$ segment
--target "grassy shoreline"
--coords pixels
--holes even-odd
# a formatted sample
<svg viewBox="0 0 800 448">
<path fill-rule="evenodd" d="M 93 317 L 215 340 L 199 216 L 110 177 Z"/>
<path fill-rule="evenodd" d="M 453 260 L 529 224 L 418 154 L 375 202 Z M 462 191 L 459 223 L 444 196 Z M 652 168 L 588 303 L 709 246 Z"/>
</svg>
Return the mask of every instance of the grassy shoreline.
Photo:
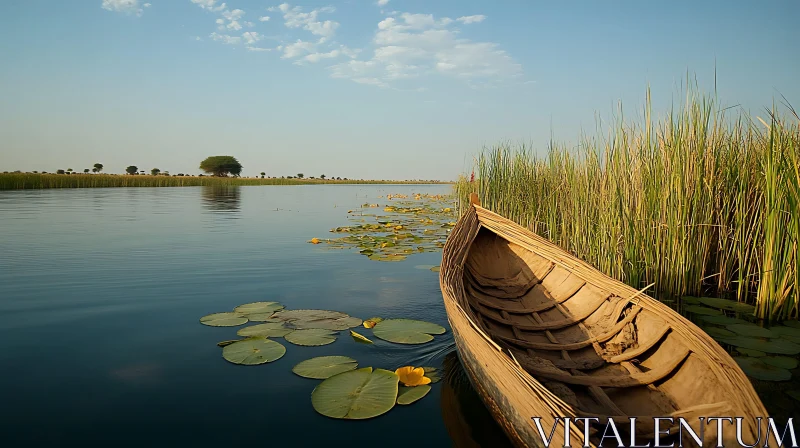
<svg viewBox="0 0 800 448">
<path fill-rule="evenodd" d="M 800 311 L 800 280 L 797 252 L 800 230 L 800 119 L 793 113 L 787 120 L 765 112 L 764 117 L 729 116 L 709 98 L 690 96 L 684 106 L 657 123 L 651 122 L 649 100 L 642 123 L 616 122 L 605 139 L 583 138 L 578 151 L 553 143 L 544 156 L 539 156 L 528 146 L 501 145 L 485 149 L 476 157 L 474 183 L 463 177 L 455 187 L 462 210 L 470 192 L 477 191 L 483 205 L 547 238 L 611 276 L 639 289 L 655 282 L 655 297 L 714 295 L 756 304 L 756 316 L 767 319 L 797 318 Z"/>
<path fill-rule="evenodd" d="M 452 182 L 420 181 L 355 180 L 290 179 L 266 178 L 223 178 L 207 176 L 200 177 L 176 176 L 89 174 L 69 174 L 6 173 L 0 175 L 0 190 L 44 189 L 63 188 L 103 188 L 126 187 L 175 187 L 198 186 L 247 186 L 270 185 L 312 185 L 345 184 L 406 184 L 411 185 L 434 184 L 447 184 Z"/>
</svg>

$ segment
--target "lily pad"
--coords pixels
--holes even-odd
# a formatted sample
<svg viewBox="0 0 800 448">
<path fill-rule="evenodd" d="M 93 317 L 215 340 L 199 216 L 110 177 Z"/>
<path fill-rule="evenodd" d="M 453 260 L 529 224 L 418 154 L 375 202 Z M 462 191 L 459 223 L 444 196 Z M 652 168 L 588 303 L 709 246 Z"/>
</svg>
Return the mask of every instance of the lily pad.
<svg viewBox="0 0 800 448">
<path fill-rule="evenodd" d="M 431 389 L 431 386 L 427 385 L 420 385 L 422 386 L 409 387 L 401 386 L 400 385 L 396 402 L 400 405 L 406 405 L 411 404 L 426 396 Z"/>
<path fill-rule="evenodd" d="M 267 322 L 276 321 L 272 317 L 274 313 L 272 312 L 268 312 L 264 313 L 259 313 L 245 314 L 249 321 L 258 322 Z"/>
<path fill-rule="evenodd" d="M 285 354 L 286 350 L 284 346 L 272 340 L 265 338 L 249 338 L 225 346 L 223 349 L 223 358 L 232 363 L 243 365 L 256 365 L 275 361 L 280 358 Z"/>
<path fill-rule="evenodd" d="M 381 369 L 372 370 L 372 366 L 360 369 L 341 373 L 326 379 L 316 387 L 312 393 L 312 405 L 317 412 L 328 417 L 340 419 L 353 419 L 357 420 L 371 418 L 384 414 L 394 407 L 398 393 L 398 376 L 393 372 Z"/>
<path fill-rule="evenodd" d="M 251 303 L 240 305 L 234 308 L 234 311 L 241 314 L 256 314 L 273 313 L 280 310 L 284 308 L 284 306 L 277 302 L 254 302 Z"/>
<path fill-rule="evenodd" d="M 722 315 L 702 315 L 698 318 L 705 322 L 720 325 L 747 324 L 747 321 L 739 318 L 735 318 Z"/>
<path fill-rule="evenodd" d="M 765 338 L 777 337 L 777 335 L 771 331 L 767 329 L 754 324 L 737 324 L 726 327 L 730 330 L 740 335 L 745 336 Z"/>
<path fill-rule="evenodd" d="M 798 360 L 795 358 L 784 356 L 769 356 L 760 358 L 761 361 L 769 365 L 786 369 L 790 370 L 795 369 L 798 365 Z"/>
<path fill-rule="evenodd" d="M 791 377 L 791 372 L 783 368 L 772 366 L 761 361 L 762 358 L 740 357 L 733 358 L 748 376 L 757 379 L 767 381 L 788 381 Z"/>
<path fill-rule="evenodd" d="M 697 297 L 689 296 L 685 296 L 680 298 L 681 302 L 685 304 L 696 305 L 701 303 L 699 298 Z"/>
<path fill-rule="evenodd" d="M 441 266 L 435 266 L 430 269 L 430 270 L 434 272 L 440 272 L 440 270 Z"/>
<path fill-rule="evenodd" d="M 698 300 L 704 305 L 718 309 L 733 311 L 745 314 L 752 314 L 755 310 L 755 306 L 727 299 L 707 297 L 700 297 Z"/>
<path fill-rule="evenodd" d="M 303 329 L 294 331 L 284 336 L 285 340 L 296 345 L 305 346 L 320 346 L 330 344 L 336 340 L 336 333 L 332 331 L 324 329 Z"/>
<path fill-rule="evenodd" d="M 367 338 L 360 334 L 356 332 L 351 330 L 350 333 L 353 338 L 356 342 L 369 344 L 373 344 L 373 342 Z"/>
<path fill-rule="evenodd" d="M 724 313 L 720 310 L 698 305 L 691 305 L 684 308 L 687 312 L 694 314 L 701 315 L 721 315 Z"/>
<path fill-rule="evenodd" d="M 736 333 L 722 328 L 714 327 L 702 327 L 703 330 L 713 338 L 725 338 L 732 337 L 736 336 Z"/>
<path fill-rule="evenodd" d="M 226 327 L 242 325 L 248 321 L 248 318 L 233 312 L 225 312 L 221 313 L 216 313 L 204 316 L 200 320 L 201 323 L 208 326 L 221 327 Z"/>
<path fill-rule="evenodd" d="M 242 328 L 237 333 L 237 335 L 245 337 L 257 336 L 262 337 L 282 337 L 295 330 L 284 327 L 283 323 L 279 322 L 271 322 L 262 324 L 254 325 Z"/>
<path fill-rule="evenodd" d="M 735 348 L 740 354 L 752 357 L 762 357 L 766 356 L 766 353 L 756 350 L 749 349 L 740 347 Z"/>
<path fill-rule="evenodd" d="M 761 351 L 761 352 L 768 353 L 790 355 L 796 355 L 800 353 L 800 345 L 781 339 L 772 339 L 768 340 L 738 335 L 737 337 L 721 339 L 722 342 L 738 347 Z"/>
<path fill-rule="evenodd" d="M 446 330 L 441 326 L 428 322 L 418 320 L 404 319 L 388 319 L 377 324 L 374 328 L 374 335 L 379 338 L 391 342 L 405 344 L 421 344 L 433 340 L 433 335 L 443 334 Z"/>
<path fill-rule="evenodd" d="M 334 375 L 356 369 L 358 364 L 356 360 L 345 356 L 323 356 L 309 359 L 301 362 L 293 367 L 292 371 L 296 374 L 302 377 L 314 379 L 326 379 Z"/>
<path fill-rule="evenodd" d="M 800 338 L 800 328 L 796 328 L 785 326 L 774 326 L 769 329 L 776 334 L 781 337 L 788 336 L 794 338 Z"/>
<path fill-rule="evenodd" d="M 342 312 L 322 310 L 288 310 L 275 313 L 271 319 L 287 322 L 287 327 L 295 329 L 322 329 L 334 331 L 344 330 L 358 326 L 362 323 L 361 319 L 352 317 Z"/>
</svg>

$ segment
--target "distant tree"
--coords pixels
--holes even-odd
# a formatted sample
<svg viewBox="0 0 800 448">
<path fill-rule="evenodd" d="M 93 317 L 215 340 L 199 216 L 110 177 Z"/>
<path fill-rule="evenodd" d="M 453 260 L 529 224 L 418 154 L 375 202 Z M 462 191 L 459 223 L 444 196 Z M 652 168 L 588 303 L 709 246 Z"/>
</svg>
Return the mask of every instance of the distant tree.
<svg viewBox="0 0 800 448">
<path fill-rule="evenodd" d="M 323 179 L 323 181 L 326 177 L 325 173 L 324 175 L 323 173 L 321 176 L 320 174 L 320 179 Z"/>
<path fill-rule="evenodd" d="M 48 172 L 46 171 L 42 171 L 41 174 L 48 174 Z"/>
<path fill-rule="evenodd" d="M 95 163 L 93 166 L 97 173 L 101 172 L 103 168 L 103 164 L 99 163 Z"/>
<path fill-rule="evenodd" d="M 73 172 L 73 169 L 72 168 L 68 168 L 67 171 L 71 173 Z"/>
<path fill-rule="evenodd" d="M 126 173 L 130 174 L 131 175 L 135 175 L 138 171 L 138 167 L 136 166 L 130 165 L 132 166 L 129 166 L 125 169 Z"/>
<path fill-rule="evenodd" d="M 90 171 L 90 169 L 86 168 L 88 169 L 84 169 L 84 173 L 87 173 L 87 175 Z"/>
<path fill-rule="evenodd" d="M 99 172 L 98 171 L 97 168 L 92 168 L 92 172 L 95 173 Z"/>
<path fill-rule="evenodd" d="M 38 171 L 34 170 L 35 171 L 31 171 L 33 172 L 31 173 L 38 174 Z"/>
<path fill-rule="evenodd" d="M 315 177 L 313 176 L 308 177 L 311 179 L 315 179 Z"/>
<path fill-rule="evenodd" d="M 341 180 L 341 177 L 336 177 L 336 180 Z"/>
<path fill-rule="evenodd" d="M 57 174 L 65 174 L 65 170 L 62 169 L 58 169 L 57 172 Z"/>
<path fill-rule="evenodd" d="M 151 169 L 151 175 L 156 176 L 160 173 L 160 169 L 156 168 L 152 168 L 154 169 Z"/>
<path fill-rule="evenodd" d="M 298 173 L 297 176 L 297 178 L 302 179 L 304 176 L 304 174 L 302 173 Z"/>
<path fill-rule="evenodd" d="M 260 174 L 262 179 L 264 178 L 266 174 L 265 172 L 261 172 Z"/>
<path fill-rule="evenodd" d="M 218 177 L 226 177 L 230 174 L 235 177 L 239 177 L 242 169 L 242 166 L 234 156 L 211 156 L 201 162 L 199 168 L 204 171 Z"/>
</svg>

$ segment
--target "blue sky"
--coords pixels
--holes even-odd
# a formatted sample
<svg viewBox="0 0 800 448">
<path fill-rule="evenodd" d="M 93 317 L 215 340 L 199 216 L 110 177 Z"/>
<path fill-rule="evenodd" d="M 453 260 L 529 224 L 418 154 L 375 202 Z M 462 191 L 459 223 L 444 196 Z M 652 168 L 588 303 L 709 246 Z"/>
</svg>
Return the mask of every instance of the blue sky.
<svg viewBox="0 0 800 448">
<path fill-rule="evenodd" d="M 111 172 L 122 172 L 127 165 L 198 174 L 198 162 L 208 155 L 234 154 L 244 166 L 244 174 L 338 176 L 351 178 L 452 179 L 467 167 L 479 148 L 504 140 L 529 142 L 543 149 L 553 132 L 555 139 L 573 143 L 581 130 L 594 130 L 596 114 L 608 119 L 620 100 L 631 118 L 641 110 L 647 85 L 651 86 L 656 114 L 666 112 L 688 70 L 696 76 L 702 89 L 712 92 L 715 63 L 720 101 L 759 114 L 781 93 L 800 107 L 799 2 L 790 0 L 762 2 L 742 1 L 568 1 L 382 0 L 308 1 L 286 4 L 256 0 L 22 0 L 3 3 L 0 19 L 0 170 L 84 169 L 99 161 Z"/>
</svg>

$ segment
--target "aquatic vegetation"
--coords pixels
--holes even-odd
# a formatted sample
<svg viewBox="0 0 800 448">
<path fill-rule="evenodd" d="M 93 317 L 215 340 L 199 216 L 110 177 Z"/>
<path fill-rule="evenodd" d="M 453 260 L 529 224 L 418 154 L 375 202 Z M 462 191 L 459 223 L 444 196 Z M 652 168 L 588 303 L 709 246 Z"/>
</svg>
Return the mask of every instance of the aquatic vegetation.
<svg viewBox="0 0 800 448">
<path fill-rule="evenodd" d="M 368 319 L 363 322 L 363 326 L 368 329 L 369 329 L 373 328 L 376 324 L 381 322 L 383 319 L 379 317 L 373 317 Z"/>
<path fill-rule="evenodd" d="M 760 351 L 766 353 L 790 355 L 795 355 L 800 354 L 800 345 L 783 339 L 765 339 L 742 336 L 740 335 L 735 337 L 720 339 L 720 341 L 733 346 Z"/>
<path fill-rule="evenodd" d="M 762 361 L 764 358 L 739 357 L 734 358 L 734 359 L 748 376 L 757 379 L 765 381 L 788 381 L 791 377 L 791 372 L 787 369 L 770 365 Z"/>
<path fill-rule="evenodd" d="M 309 329 L 346 330 L 361 325 L 361 319 L 352 317 L 344 313 L 334 311 L 322 310 L 285 310 L 274 314 L 271 318 L 280 321 L 285 322 L 289 328 L 300 329 Z"/>
<path fill-rule="evenodd" d="M 95 174 L 74 174 L 67 175 L 59 174 L 23 173 L 0 173 L 0 190 L 67 188 L 143 187 L 175 187 L 198 186 L 239 186 L 337 184 L 435 184 L 441 182 L 435 181 L 418 182 L 412 181 L 345 180 L 324 179 L 268 178 L 257 178 L 174 175 L 170 176 Z"/>
<path fill-rule="evenodd" d="M 325 329 L 313 328 L 308 329 L 301 329 L 293 331 L 285 335 L 284 339 L 296 345 L 305 346 L 320 346 L 332 343 L 336 340 L 336 333 L 333 331 Z"/>
<path fill-rule="evenodd" d="M 312 379 L 326 379 L 337 374 L 357 369 L 358 362 L 354 359 L 344 356 L 323 356 L 309 359 L 299 363 L 292 368 L 292 371 L 299 376 Z"/>
<path fill-rule="evenodd" d="M 424 321 L 408 319 L 389 319 L 381 322 L 376 325 L 373 330 L 373 334 L 377 337 L 386 341 L 402 344 L 420 344 L 428 342 L 434 339 L 433 335 L 444 334 L 446 330 L 439 325 Z"/>
<path fill-rule="evenodd" d="M 244 314 L 256 314 L 273 313 L 280 310 L 284 308 L 284 306 L 277 302 L 254 302 L 249 304 L 240 305 L 234 308 L 234 312 Z"/>
<path fill-rule="evenodd" d="M 362 343 L 369 344 L 373 344 L 373 341 L 370 340 L 364 336 L 352 330 L 350 330 L 351 337 L 357 342 Z"/>
<path fill-rule="evenodd" d="M 272 340 L 261 337 L 254 337 L 231 343 L 223 347 L 223 358 L 232 363 L 244 365 L 257 365 L 272 362 L 280 358 L 285 354 L 286 350 L 284 346 Z"/>
<path fill-rule="evenodd" d="M 399 378 L 395 373 L 382 369 L 377 369 L 373 371 L 372 366 L 360 369 L 346 372 L 327 378 L 314 389 L 311 396 L 313 408 L 319 413 L 332 418 L 343 419 L 366 419 L 382 415 L 393 408 L 397 400 Z"/>
<path fill-rule="evenodd" d="M 421 386 L 412 387 L 400 386 L 399 389 L 397 398 L 396 403 L 400 405 L 406 405 L 411 404 L 426 396 L 431 389 L 431 386 L 427 385 L 419 385 Z"/>
<path fill-rule="evenodd" d="M 571 145 L 552 143 L 543 157 L 527 144 L 515 147 L 503 143 L 483 150 L 476 158 L 473 183 L 465 176 L 453 187 L 462 211 L 469 203 L 469 194 L 476 191 L 483 206 L 510 219 L 577 255 L 608 275 L 638 289 L 655 282 L 657 299 L 690 295 L 713 295 L 755 305 L 755 316 L 771 320 L 800 318 L 800 265 L 796 245 L 800 235 L 800 121 L 792 109 L 790 118 L 783 118 L 773 109 L 763 119 L 741 112 L 737 118 L 715 100 L 691 90 L 686 92 L 686 102 L 668 112 L 662 120 L 652 119 L 649 91 L 643 120 L 631 122 L 620 113 L 607 131 L 581 138 L 576 152 Z"/>
<path fill-rule="evenodd" d="M 237 331 L 237 335 L 244 337 L 250 337 L 254 336 L 265 337 L 282 337 L 295 330 L 290 328 L 286 328 L 282 322 L 270 322 L 266 323 L 244 327 Z"/>
<path fill-rule="evenodd" d="M 432 196 L 419 194 L 414 196 L 416 201 L 397 201 L 394 205 L 384 207 L 382 216 L 364 213 L 364 208 L 375 208 L 380 204 L 364 204 L 360 210 L 348 210 L 348 219 L 354 223 L 348 226 L 341 226 L 330 229 L 330 233 L 347 235 L 338 238 L 322 239 L 312 239 L 310 243 L 319 244 L 324 243 L 328 249 L 358 249 L 359 253 L 374 261 L 391 262 L 399 262 L 416 253 L 433 252 L 440 252 L 453 224 L 452 219 L 456 217 L 452 208 L 435 205 L 432 201 L 452 201 L 452 197 Z"/>
<path fill-rule="evenodd" d="M 205 325 L 220 327 L 237 326 L 247 322 L 248 318 L 241 315 L 242 314 L 231 312 L 223 312 L 221 313 L 216 313 L 205 316 L 200 319 L 200 322 Z"/>
<path fill-rule="evenodd" d="M 425 377 L 425 370 L 421 367 L 405 366 L 395 370 L 395 372 L 398 376 L 400 381 L 407 387 L 412 387 L 429 384 L 431 382 L 430 378 Z"/>
<path fill-rule="evenodd" d="M 784 356 L 766 356 L 760 358 L 761 361 L 769 365 L 790 370 L 795 369 L 798 365 L 798 360 L 795 358 Z"/>
</svg>

